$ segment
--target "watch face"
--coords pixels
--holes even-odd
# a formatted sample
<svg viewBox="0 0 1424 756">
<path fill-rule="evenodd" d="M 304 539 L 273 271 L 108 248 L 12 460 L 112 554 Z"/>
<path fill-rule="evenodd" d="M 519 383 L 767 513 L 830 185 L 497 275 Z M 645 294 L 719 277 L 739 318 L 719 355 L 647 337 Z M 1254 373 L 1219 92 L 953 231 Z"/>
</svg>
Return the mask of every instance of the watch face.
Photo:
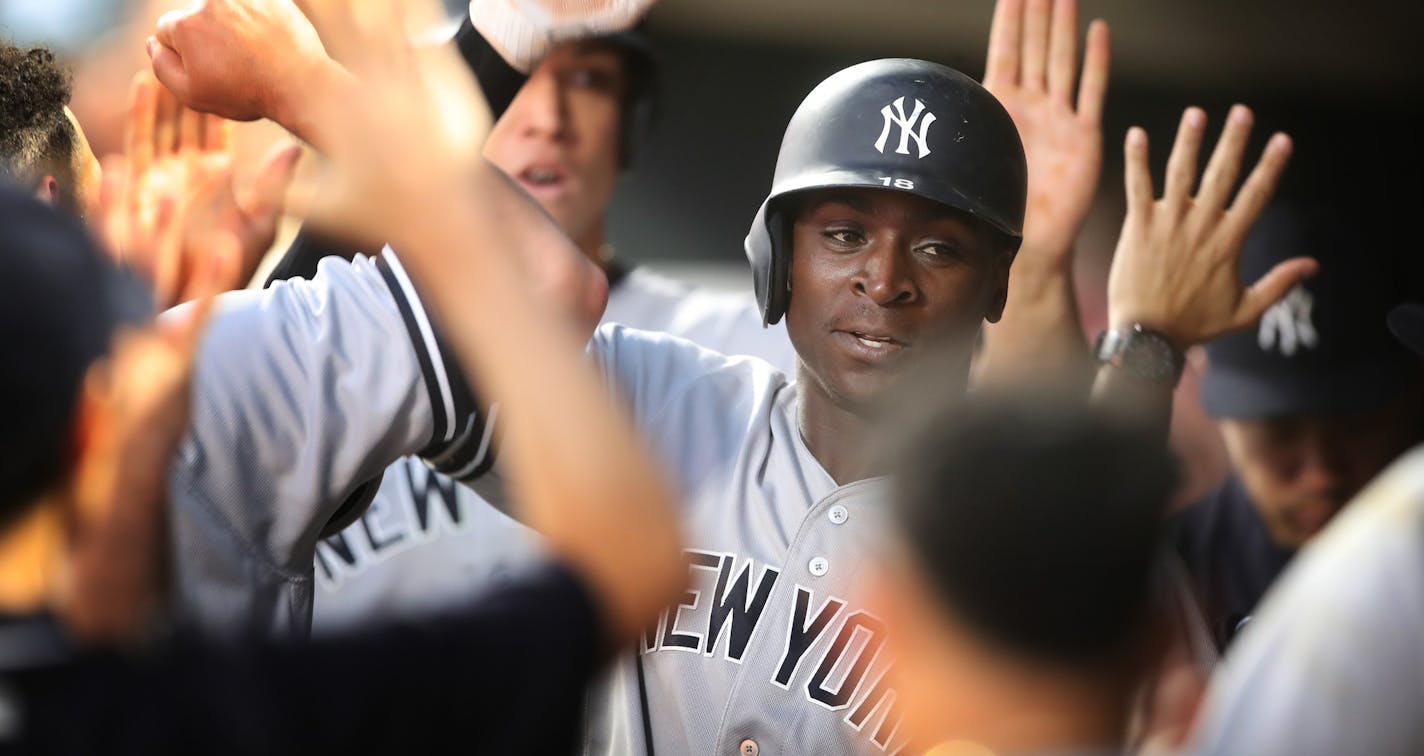
<svg viewBox="0 0 1424 756">
<path fill-rule="evenodd" d="M 1180 369 L 1180 358 L 1174 347 L 1163 338 L 1151 332 L 1135 332 L 1128 335 L 1122 350 L 1122 366 L 1145 380 L 1176 383 Z"/>
</svg>

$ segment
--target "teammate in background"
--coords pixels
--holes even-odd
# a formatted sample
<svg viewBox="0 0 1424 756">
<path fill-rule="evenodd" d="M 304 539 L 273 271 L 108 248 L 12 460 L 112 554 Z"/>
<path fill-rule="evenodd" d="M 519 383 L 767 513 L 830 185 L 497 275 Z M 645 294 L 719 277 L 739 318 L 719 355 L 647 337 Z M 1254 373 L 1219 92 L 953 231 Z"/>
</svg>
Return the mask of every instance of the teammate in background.
<svg viewBox="0 0 1424 756">
<path fill-rule="evenodd" d="M 1419 591 L 1418 576 L 1424 573 L 1424 491 L 1420 485 L 1424 454 L 1416 447 L 1389 467 L 1333 520 L 1328 530 L 1311 539 L 1269 592 L 1248 629 L 1235 644 L 1211 681 L 1190 752 L 1204 754 L 1408 754 L 1424 752 L 1424 721 L 1419 718 L 1418 703 L 1424 696 L 1424 646 L 1419 641 L 1424 628 L 1424 592 Z M 1387 316 L 1391 331 L 1417 356 L 1424 357 L 1424 310 L 1417 303 L 1398 306 Z"/>
<path fill-rule="evenodd" d="M 751 294 L 725 294 L 701 290 L 617 260 L 605 233 L 605 223 L 619 174 L 631 168 L 657 108 L 657 59 L 651 40 L 641 27 L 617 34 L 580 39 L 555 46 L 541 57 L 496 48 L 486 36 L 508 35 L 501 0 L 472 0 L 453 40 L 490 101 L 497 123 L 484 147 L 484 156 L 526 190 L 609 277 L 609 296 L 602 320 L 645 330 L 666 332 L 727 354 L 747 354 L 765 359 L 788 373 L 794 372 L 795 356 L 783 327 L 764 327 Z M 269 283 L 296 277 L 310 278 L 325 256 L 351 257 L 359 245 L 338 240 L 339 235 L 305 228 L 272 272 Z"/>
<path fill-rule="evenodd" d="M 457 134 L 443 128 L 452 103 L 425 86 L 451 70 L 417 58 L 404 42 L 398 10 L 365 6 L 358 20 L 344 2 L 308 3 L 328 45 L 362 75 L 362 87 L 313 116 L 327 125 L 330 153 L 347 177 L 345 215 L 400 240 L 414 275 L 429 282 L 446 318 L 463 326 L 452 333 L 468 371 L 507 405 L 506 470 L 518 480 L 524 515 L 545 533 L 561 565 L 433 627 L 397 627 L 293 649 L 250 642 L 214 647 L 184 636 L 138 655 L 77 656 L 43 611 L 64 606 L 69 550 L 112 537 L 89 526 L 92 513 L 109 508 L 153 511 L 180 435 L 194 351 L 198 318 L 192 310 L 170 316 L 183 323 L 172 345 L 146 335 L 142 361 L 119 364 L 117 401 L 78 413 L 69 405 L 92 360 L 102 353 L 119 317 L 108 306 L 121 278 L 92 248 L 76 224 L 0 192 L 6 235 L 6 322 L 18 341 L 44 339 L 54 370 L 8 369 L 5 382 L 51 414 L 35 427 L 52 430 L 48 456 L 6 457 L 4 576 L 0 703 L 7 715 L 0 744 L 50 752 L 308 752 L 313 747 L 340 752 L 389 744 L 428 750 L 455 740 L 479 751 L 554 753 L 572 746 L 584 682 L 610 650 L 630 640 L 671 599 L 684 578 L 671 493 L 626 417 L 608 402 L 595 368 L 582 359 L 583 334 L 551 309 L 505 324 L 501 315 L 526 300 L 530 286 L 518 260 L 504 252 L 519 233 L 493 229 L 461 208 L 496 205 L 507 186 L 488 172 L 470 171 Z M 100 475 L 97 488 L 70 489 L 72 472 L 61 459 L 71 432 L 86 463 L 131 474 L 127 480 Z M 237 242 L 220 232 L 210 238 L 211 264 L 236 269 Z M 397 145 L 407 160 L 373 169 L 362 162 L 372 149 Z M 76 319 L 31 318 L 35 305 L 58 306 L 67 301 Z M 453 724 L 413 732 L 432 713 Z M 552 402 L 541 384 L 557 374 L 561 390 Z M 34 549 L 15 549 L 14 535 L 33 535 Z M 33 445 L 34 427 L 11 426 L 22 432 Z M 37 575 L 28 587 L 8 578 Z M 441 194 L 434 202 L 420 191 L 433 187 Z M 224 289 L 209 279 L 205 294 Z"/>
<path fill-rule="evenodd" d="M 101 173 L 99 164 L 68 106 L 72 91 L 71 75 L 58 62 L 51 51 L 42 47 L 25 49 L 0 41 L 0 181 L 34 194 L 41 200 L 81 217 L 90 216 L 99 200 Z"/>
<path fill-rule="evenodd" d="M 912 662 L 895 668 L 907 728 L 920 748 L 952 741 L 973 744 L 986 753 L 1125 753 L 1133 699 L 1154 664 L 1163 625 L 1158 563 L 1163 543 L 1163 518 L 1174 481 L 1173 462 L 1153 432 L 1084 408 L 1080 402 L 1048 394 L 965 406 L 962 400 L 920 415 L 919 425 L 896 446 L 895 548 L 868 598 L 889 629 L 888 651 Z M 910 391 L 918 402 L 935 402 L 932 393 Z"/>
<path fill-rule="evenodd" d="M 760 361 L 724 357 L 684 341 L 610 325 L 599 329 L 590 348 L 671 470 L 682 499 L 694 587 L 644 635 L 641 652 L 624 658 L 589 704 L 590 752 L 744 752 L 898 747 L 894 693 L 886 681 L 880 622 L 850 601 L 879 555 L 874 546 L 884 505 L 881 479 L 862 448 L 874 426 L 873 408 L 924 348 L 950 341 L 955 356 L 941 383 L 946 394 L 964 391 L 974 342 L 983 322 L 1003 313 L 1012 256 L 1020 245 L 1028 182 L 1022 144 L 1010 115 L 985 89 L 957 72 L 924 61 L 882 60 L 851 67 L 825 80 L 809 95 L 788 126 L 771 193 L 754 220 L 746 243 L 763 318 L 772 324 L 784 316 L 799 358 L 796 382 Z M 1132 130 L 1127 141 L 1129 208 L 1109 284 L 1111 333 L 1102 342 L 1095 392 L 1103 401 L 1132 404 L 1153 419 L 1165 419 L 1185 348 L 1248 325 L 1314 267 L 1310 259 L 1287 260 L 1248 288 L 1235 273 L 1241 240 L 1270 196 L 1289 153 L 1289 140 L 1278 134 L 1227 210 L 1252 123 L 1249 110 L 1234 109 L 1194 197 L 1195 166 L 1207 118 L 1196 108 L 1185 113 L 1160 201 L 1152 190 L 1144 132 Z M 187 58 L 164 42 L 154 59 L 161 70 L 182 59 L 179 98 L 214 110 L 275 115 L 291 128 L 305 129 L 302 103 L 340 100 L 349 80 L 333 63 L 307 60 L 312 80 L 272 102 L 251 95 L 263 89 L 219 63 L 244 41 L 221 23 L 208 23 L 173 43 L 192 51 Z M 1050 33 L 1049 4 L 1004 3 L 998 11 L 991 60 L 1013 61 L 1018 82 L 1070 102 L 1077 55 L 1047 53 L 1051 40 L 1076 39 L 1076 33 Z M 328 400 L 342 420 L 430 438 L 415 362 L 385 350 L 379 368 L 332 384 L 353 393 Z M 571 251 L 538 214 L 518 213 L 516 204 L 469 209 L 488 230 L 524 234 L 507 248 L 548 256 Z M 354 484 L 376 470 L 360 466 L 327 467 L 314 511 L 290 484 L 270 498 L 305 538 L 325 525 L 339 480 Z M 379 459 L 394 447 L 355 442 L 341 437 L 342 453 Z M 273 605 L 248 590 L 225 609 L 234 616 Z M 299 619 L 299 584 L 288 582 L 278 620 Z M 251 476 L 282 469 L 294 455 L 283 450 L 247 471 Z M 339 440 L 320 431 L 303 446 L 323 452 Z M 277 545 L 295 555 L 308 544 L 297 538 Z M 498 476 L 485 476 L 490 497 L 502 496 Z M 1061 10 L 1052 16 L 1076 29 L 1076 13 Z M 308 139 L 319 146 L 331 138 L 317 128 Z M 558 376 L 545 376 L 545 389 L 559 392 Z M 397 300 L 415 311 L 419 301 L 408 295 Z M 261 437 L 238 448 L 264 448 Z"/>
<path fill-rule="evenodd" d="M 1378 231 L 1342 226 L 1339 202 L 1316 206 L 1304 200 L 1274 207 L 1259 224 L 1243 254 L 1242 275 L 1247 281 L 1288 256 L 1307 254 L 1321 261 L 1321 274 L 1298 287 L 1265 314 L 1258 327 L 1207 345 L 1209 363 L 1202 387 L 1202 407 L 1218 421 L 1234 471 L 1220 489 L 1181 513 L 1173 539 L 1196 584 L 1215 642 L 1224 649 L 1299 548 L 1309 542 L 1376 475 L 1420 439 L 1424 428 L 1424 389 L 1418 360 L 1395 342 L 1384 323 L 1391 306 L 1402 300 L 1411 279 L 1399 246 Z"/>
</svg>

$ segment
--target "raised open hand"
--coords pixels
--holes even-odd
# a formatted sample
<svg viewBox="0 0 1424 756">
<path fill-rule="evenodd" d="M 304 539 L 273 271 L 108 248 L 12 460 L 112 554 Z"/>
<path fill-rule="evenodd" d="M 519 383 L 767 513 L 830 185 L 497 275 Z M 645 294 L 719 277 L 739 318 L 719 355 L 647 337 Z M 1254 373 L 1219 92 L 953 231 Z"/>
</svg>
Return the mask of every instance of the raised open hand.
<svg viewBox="0 0 1424 756">
<path fill-rule="evenodd" d="M 153 286 L 157 302 L 164 307 L 184 301 L 196 258 L 204 254 L 203 243 L 211 231 L 222 230 L 238 240 L 241 256 L 234 287 L 249 280 L 272 242 L 300 151 L 295 144 L 279 145 L 268 155 L 253 186 L 243 192 L 234 191 L 231 124 L 223 119 L 186 109 L 148 73 L 140 73 L 133 83 L 125 157 L 107 162 L 101 202 L 102 234 L 114 254 Z"/>
<path fill-rule="evenodd" d="M 1163 197 L 1156 200 L 1148 163 L 1148 139 L 1141 127 L 1129 130 L 1125 142 L 1127 214 L 1108 280 L 1109 325 L 1122 329 L 1137 324 L 1163 333 L 1182 350 L 1249 326 L 1295 285 L 1315 272 L 1318 264 L 1308 256 L 1284 260 L 1251 286 L 1242 285 L 1237 271 L 1241 250 L 1249 231 L 1272 196 L 1291 153 L 1291 139 L 1278 132 L 1269 141 L 1260 159 L 1228 208 L 1254 119 L 1249 108 L 1239 105 L 1232 108 L 1222 134 L 1193 196 L 1199 154 L 1207 119 L 1201 108 L 1188 108 L 1184 114 L 1167 167 Z"/>
<path fill-rule="evenodd" d="M 1084 223 L 1096 191 L 1102 164 L 1101 118 L 1107 86 L 1109 58 L 1108 24 L 1098 19 L 1089 26 L 1080 82 L 1078 67 L 1078 0 L 999 0 L 992 25 L 984 84 L 1010 112 L 1023 140 L 1028 166 L 1028 203 L 1018 268 L 1028 265 L 1059 266 L 1069 264 L 1073 245 Z"/>
</svg>

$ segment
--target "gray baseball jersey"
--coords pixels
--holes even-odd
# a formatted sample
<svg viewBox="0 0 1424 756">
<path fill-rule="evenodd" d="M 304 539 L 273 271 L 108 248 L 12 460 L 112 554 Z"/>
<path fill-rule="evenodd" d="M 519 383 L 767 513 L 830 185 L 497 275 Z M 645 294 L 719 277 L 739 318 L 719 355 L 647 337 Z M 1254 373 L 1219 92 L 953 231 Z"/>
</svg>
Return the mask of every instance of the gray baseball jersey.
<svg viewBox="0 0 1424 756">
<path fill-rule="evenodd" d="M 431 470 L 418 459 L 407 458 L 389 468 L 369 509 L 344 531 L 321 542 L 317 548 L 313 633 L 321 634 L 364 625 L 374 619 L 419 614 L 471 598 L 523 572 L 546 556 L 536 535 L 482 500 L 473 490 Z M 709 292 L 637 267 L 613 284 L 603 320 L 643 330 L 666 332 L 722 353 L 760 357 L 790 375 L 794 372 L 796 356 L 783 324 L 764 329 L 753 295 Z"/>
<path fill-rule="evenodd" d="M 859 605 L 879 549 L 885 492 L 878 478 L 838 486 L 807 449 L 799 431 L 797 386 L 761 360 L 722 356 L 668 336 L 604 326 L 595 337 L 594 350 L 613 383 L 625 394 L 643 431 L 668 464 L 681 491 L 693 586 L 645 635 L 637 653 L 619 661 L 591 697 L 587 752 L 605 754 L 645 751 L 642 709 L 646 706 L 657 753 L 844 753 L 871 747 L 891 751 L 900 749 L 894 691 L 887 685 L 883 624 Z"/>
<path fill-rule="evenodd" d="M 902 747 L 894 692 L 889 686 L 882 623 L 858 604 L 877 551 L 883 505 L 882 483 L 873 479 L 838 487 L 803 444 L 797 422 L 798 392 L 781 371 L 756 358 L 724 356 L 674 337 L 607 325 L 600 328 L 590 349 L 631 405 L 639 425 L 675 476 L 683 503 L 693 586 L 645 635 L 638 650 L 617 661 L 590 694 L 586 751 L 602 755 L 646 752 L 645 732 L 651 731 L 658 753 L 740 753 L 752 745 L 767 752 L 842 753 L 865 749 L 895 751 Z M 393 521 L 434 523 L 415 533 L 403 529 L 401 540 L 414 543 L 446 528 L 445 506 L 415 506 L 416 489 L 430 491 L 431 479 L 408 464 L 389 473 L 383 490 L 407 497 Z M 492 472 L 475 483 L 491 503 L 503 501 L 497 474 Z M 464 575 L 462 567 L 426 565 L 427 578 Z M 374 544 L 369 532 L 346 532 L 348 542 Z M 377 536 L 389 539 L 396 530 L 376 528 Z M 402 585 L 415 586 L 420 576 L 411 575 Z M 473 551 L 455 565 L 479 558 Z M 454 494 L 456 505 L 472 499 Z"/>
<path fill-rule="evenodd" d="M 310 622 L 314 547 L 324 528 L 360 493 L 360 486 L 377 478 L 394 460 L 413 454 L 464 464 L 477 455 L 483 428 L 461 383 L 445 368 L 435 331 L 398 259 L 388 253 L 379 257 L 324 261 L 313 281 L 295 280 L 264 291 L 233 292 L 222 297 L 195 366 L 191 426 L 170 469 L 171 532 L 178 611 L 209 631 L 263 630 L 281 634 L 306 632 Z"/>
</svg>

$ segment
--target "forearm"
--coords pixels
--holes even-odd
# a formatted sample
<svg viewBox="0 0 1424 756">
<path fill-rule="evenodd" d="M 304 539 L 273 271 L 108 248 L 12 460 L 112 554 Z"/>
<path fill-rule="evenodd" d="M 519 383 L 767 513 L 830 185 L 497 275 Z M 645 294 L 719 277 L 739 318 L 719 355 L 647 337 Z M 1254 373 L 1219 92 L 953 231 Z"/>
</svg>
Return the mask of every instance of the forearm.
<svg viewBox="0 0 1424 756">
<path fill-rule="evenodd" d="M 984 345 L 975 379 L 977 384 L 987 387 L 998 387 L 1049 380 L 1057 388 L 1078 395 L 1086 393 L 1092 380 L 1092 365 L 1084 338 L 1070 269 L 1065 266 L 1041 270 L 1017 265 L 1012 271 L 1004 314 L 1000 322 L 986 327 Z"/>
<path fill-rule="evenodd" d="M 552 548 L 587 579 L 607 609 L 615 634 L 630 638 L 677 589 L 683 575 L 677 526 L 668 489 L 624 412 L 615 405 L 596 371 L 583 354 L 585 339 L 571 322 L 553 309 L 531 300 L 531 284 L 517 256 L 536 244 L 551 245 L 569 254 L 579 253 L 545 215 L 520 205 L 529 202 L 491 168 L 485 167 L 457 207 L 429 205 L 410 220 L 411 233 L 401 241 L 402 258 L 418 279 L 440 318 L 453 329 L 448 335 L 463 367 L 490 399 L 500 402 L 503 434 L 501 458 L 527 524 L 543 532 Z"/>
<path fill-rule="evenodd" d="M 344 102 L 349 102 L 359 90 L 359 81 L 342 66 L 329 58 L 319 61 L 314 61 L 309 74 L 301 79 L 299 86 L 277 97 L 266 116 L 321 153 L 329 152 L 333 143 L 332 128 L 340 128 L 326 114 L 340 111 Z"/>
<path fill-rule="evenodd" d="M 1170 426 L 1174 384 L 1150 382 L 1131 375 L 1111 364 L 1103 364 L 1098 368 L 1092 385 L 1091 402 L 1105 411 L 1122 414 L 1159 431 L 1162 439 L 1165 444 Z"/>
</svg>

